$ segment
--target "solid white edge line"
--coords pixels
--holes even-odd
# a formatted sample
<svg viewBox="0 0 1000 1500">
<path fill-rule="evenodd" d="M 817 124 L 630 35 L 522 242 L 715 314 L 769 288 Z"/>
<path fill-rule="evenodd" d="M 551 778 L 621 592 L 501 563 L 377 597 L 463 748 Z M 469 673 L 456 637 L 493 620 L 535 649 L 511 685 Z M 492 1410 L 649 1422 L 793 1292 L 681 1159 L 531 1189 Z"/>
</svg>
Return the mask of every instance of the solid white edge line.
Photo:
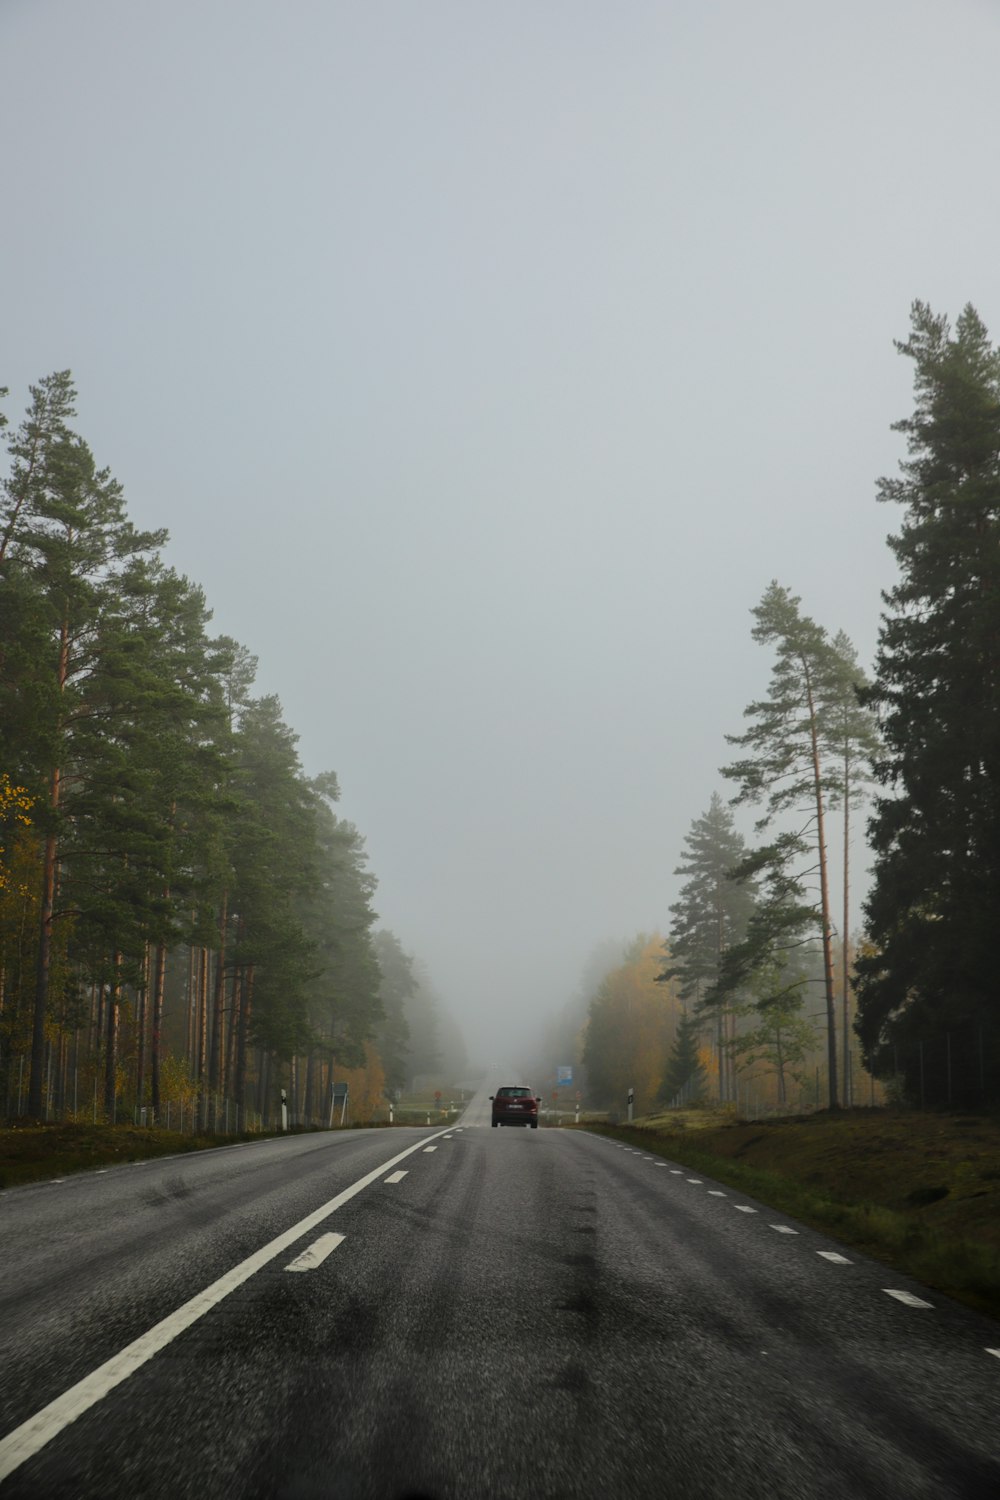
<svg viewBox="0 0 1000 1500">
<path fill-rule="evenodd" d="M 403 1160 L 424 1147 L 423 1138 L 361 1178 L 225 1274 L 5 1436 L 0 1442 L 0 1482 L 61 1432 L 239 1286 L 341 1207 Z"/>
<path fill-rule="evenodd" d="M 285 1272 L 301 1272 L 315 1269 L 344 1241 L 345 1235 L 330 1232 L 322 1236 L 285 1267 Z"/>
</svg>

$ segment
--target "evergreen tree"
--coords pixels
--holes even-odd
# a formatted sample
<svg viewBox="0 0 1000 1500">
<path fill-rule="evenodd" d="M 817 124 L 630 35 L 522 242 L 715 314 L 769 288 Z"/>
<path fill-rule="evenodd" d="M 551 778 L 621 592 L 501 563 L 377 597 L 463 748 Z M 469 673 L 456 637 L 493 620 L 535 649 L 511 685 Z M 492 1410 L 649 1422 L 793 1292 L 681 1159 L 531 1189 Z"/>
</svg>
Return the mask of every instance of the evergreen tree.
<svg viewBox="0 0 1000 1500">
<path fill-rule="evenodd" d="M 116 676 L 122 664 L 122 635 L 129 630 L 128 608 L 123 607 L 122 578 L 131 561 L 161 546 L 165 532 L 138 533 L 127 519 L 121 488 L 106 470 L 99 470 L 87 445 L 69 427 L 75 393 L 69 372 L 59 372 L 31 388 L 31 408 L 9 447 L 13 464 L 4 488 L 0 566 L 6 646 L 0 708 L 6 765 L 24 765 L 43 842 L 37 969 L 33 1015 L 28 1113 L 42 1113 L 44 1054 L 58 873 L 67 844 L 79 827 L 80 799 L 94 795 L 87 768 L 107 755 L 106 745 L 122 695 Z M 126 924 L 131 920 L 122 906 L 118 913 Z"/>
<path fill-rule="evenodd" d="M 680 998 L 698 1014 L 713 1008 L 705 999 L 718 981 L 722 959 L 727 949 L 743 940 L 754 900 L 753 884 L 733 879 L 733 871 L 747 857 L 744 838 L 735 830 L 733 814 L 714 792 L 707 812 L 695 820 L 685 838 L 686 854 L 674 873 L 688 877 L 670 911 L 673 919 L 666 948 L 669 962 L 659 978 L 666 980 L 677 978 Z M 721 1100 L 734 1096 L 728 1062 L 733 1017 L 721 999 L 714 1007 L 716 1043 L 719 1063 L 719 1087 Z"/>
<path fill-rule="evenodd" d="M 776 649 L 767 699 L 751 703 L 744 712 L 752 724 L 739 736 L 727 736 L 727 741 L 751 753 L 723 769 L 724 775 L 740 784 L 735 802 L 765 803 L 766 811 L 757 829 L 768 827 L 779 813 L 807 811 L 820 886 L 816 914 L 822 944 L 827 1025 L 829 1105 L 834 1110 L 839 1104 L 831 907 L 825 822 L 830 789 L 837 784 L 825 762 L 826 735 L 841 676 L 840 665 L 824 629 L 799 611 L 800 600 L 773 581 L 754 612 L 753 638 Z M 794 845 L 783 839 L 781 845 L 783 868 Z"/>
<path fill-rule="evenodd" d="M 669 1106 L 679 1103 L 692 1104 L 699 1102 L 703 1096 L 706 1084 L 706 1072 L 699 1053 L 699 1032 L 697 1020 L 685 1008 L 682 1013 L 658 1096 L 658 1101 Z"/>
<path fill-rule="evenodd" d="M 376 1040 L 385 1073 L 387 1088 L 395 1098 L 404 1088 L 407 1081 L 410 1032 L 406 1014 L 407 1003 L 415 991 L 417 983 L 413 973 L 413 960 L 404 951 L 397 937 L 387 929 L 380 929 L 374 936 L 374 949 L 380 973 L 379 994 L 384 1018 Z"/>
<path fill-rule="evenodd" d="M 881 480 L 878 499 L 903 506 L 903 526 L 888 540 L 899 567 L 899 580 L 886 597 L 873 684 L 865 700 L 878 709 L 886 747 L 875 768 L 881 790 L 869 828 L 875 856 L 873 885 L 865 909 L 874 951 L 858 959 L 859 1036 L 877 1072 L 892 1067 L 892 1044 L 927 1042 L 925 1097 L 978 1098 L 981 1073 L 997 1087 L 1000 1032 L 995 949 L 1000 893 L 1000 654 L 996 648 L 1000 613 L 1000 357 L 975 309 L 966 307 L 954 327 L 919 301 L 912 309 L 910 337 L 896 347 L 913 362 L 916 400 L 912 416 L 894 425 L 907 436 L 908 454 L 899 476 Z M 899 1048 L 915 1093 L 916 1048 Z M 992 1066 L 984 1066 L 985 1047 L 992 1047 Z"/>
</svg>

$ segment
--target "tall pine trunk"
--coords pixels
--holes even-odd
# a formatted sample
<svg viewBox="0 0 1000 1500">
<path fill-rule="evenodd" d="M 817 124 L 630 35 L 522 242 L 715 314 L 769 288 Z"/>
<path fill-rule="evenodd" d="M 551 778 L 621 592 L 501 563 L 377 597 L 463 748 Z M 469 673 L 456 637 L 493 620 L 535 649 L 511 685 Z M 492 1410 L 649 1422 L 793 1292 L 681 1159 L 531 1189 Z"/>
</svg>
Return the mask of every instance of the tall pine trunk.
<svg viewBox="0 0 1000 1500">
<path fill-rule="evenodd" d="M 828 1090 L 828 1103 L 831 1110 L 838 1109 L 836 1013 L 827 851 L 825 837 L 825 814 L 819 750 L 818 727 L 815 709 L 812 680 L 806 667 L 806 691 L 809 717 L 816 810 L 817 840 L 820 878 L 823 969 L 827 1018 Z"/>
<path fill-rule="evenodd" d="M 116 1116 L 117 1068 L 120 1016 L 120 968 L 122 955 L 116 952 L 114 956 L 114 967 L 113 978 L 108 990 L 106 1020 L 104 1105 L 107 1123 L 114 1124 Z"/>
<path fill-rule="evenodd" d="M 849 842 L 850 816 L 850 759 L 849 748 L 845 741 L 844 770 L 843 864 L 843 916 L 842 939 L 842 1013 L 843 1097 L 845 1105 L 849 1107 L 853 1102 L 853 1087 L 850 1050 L 849 1005 Z"/>
<path fill-rule="evenodd" d="M 150 1071 L 151 1105 L 154 1122 L 158 1121 L 161 1108 L 161 1037 L 167 954 L 166 942 L 160 940 L 155 951 L 151 1004 Z"/>
<path fill-rule="evenodd" d="M 42 1116 L 45 1037 L 45 1024 L 48 1000 L 51 957 L 51 944 L 56 883 L 57 849 L 55 834 L 50 832 L 45 839 L 44 849 L 35 992 L 34 1000 L 27 1114 L 36 1119 Z M 58 809 L 60 772 L 54 768 L 50 782 L 50 810 Z"/>
</svg>

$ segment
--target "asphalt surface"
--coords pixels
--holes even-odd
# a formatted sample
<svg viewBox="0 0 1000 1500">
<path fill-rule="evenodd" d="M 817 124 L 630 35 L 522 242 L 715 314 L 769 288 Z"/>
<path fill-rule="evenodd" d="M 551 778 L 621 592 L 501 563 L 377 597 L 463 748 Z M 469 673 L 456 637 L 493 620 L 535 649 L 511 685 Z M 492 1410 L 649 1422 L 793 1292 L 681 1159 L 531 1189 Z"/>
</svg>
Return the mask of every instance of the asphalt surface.
<svg viewBox="0 0 1000 1500">
<path fill-rule="evenodd" d="M 561 1129 L 489 1129 L 482 1097 L 453 1130 L 401 1129 L 297 1137 L 80 1176 L 2 1194 L 0 1208 L 0 1497 L 285 1497 L 300 1500 L 633 1497 L 828 1497 L 832 1500 L 998 1500 L 1000 1468 L 1000 1328 L 727 1188 L 603 1138 Z M 914 1307 L 890 1290 L 932 1304 Z"/>
</svg>

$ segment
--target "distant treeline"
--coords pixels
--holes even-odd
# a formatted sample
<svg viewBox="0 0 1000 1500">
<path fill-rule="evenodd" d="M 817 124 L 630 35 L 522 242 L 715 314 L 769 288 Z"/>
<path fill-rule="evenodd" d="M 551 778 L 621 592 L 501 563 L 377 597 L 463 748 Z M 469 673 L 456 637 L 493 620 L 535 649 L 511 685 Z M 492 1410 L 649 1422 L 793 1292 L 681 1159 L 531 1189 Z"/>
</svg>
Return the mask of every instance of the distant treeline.
<svg viewBox="0 0 1000 1500">
<path fill-rule="evenodd" d="M 677 873 L 684 877 L 660 963 L 661 1003 L 653 1002 L 644 941 L 571 1005 L 549 1044 L 585 1063 L 593 1103 L 620 1106 L 626 1084 L 636 1084 L 644 1107 L 708 1096 L 745 1107 L 748 1097 L 789 1109 L 823 1094 L 830 1107 L 888 1097 L 923 1105 L 979 1106 L 1000 1101 L 1000 998 L 995 953 L 1000 907 L 1000 356 L 975 310 L 968 306 L 954 325 L 916 302 L 909 339 L 896 347 L 915 367 L 915 411 L 895 425 L 909 448 L 898 477 L 879 481 L 878 499 L 903 507 L 902 528 L 888 539 L 899 568 L 897 585 L 885 597 L 877 654 L 870 681 L 844 633 L 832 635 L 801 611 L 799 599 L 774 581 L 753 611 L 753 638 L 771 651 L 772 669 L 766 696 L 746 706 L 743 731 L 726 737 L 738 754 L 720 772 L 735 788 L 729 806 L 718 793 L 692 823 Z M 863 932 L 852 941 L 848 921 L 851 871 L 873 867 Z M 732 804 L 757 807 L 756 844 L 749 846 L 735 827 Z M 860 827 L 867 831 L 867 854 L 851 856 Z"/>
<path fill-rule="evenodd" d="M 460 1066 L 461 1045 L 428 986 L 390 932 L 375 932 L 374 882 L 358 829 L 335 814 L 338 784 L 333 772 L 306 778 L 276 697 L 252 695 L 257 662 L 236 640 L 209 634 L 211 616 L 202 590 L 164 563 L 165 531 L 139 531 L 129 521 L 121 488 L 72 428 L 75 392 L 69 372 L 58 372 L 32 387 L 30 408 L 11 440 L 0 514 L 0 1108 L 44 1119 L 80 1112 L 109 1120 L 185 1102 L 209 1124 L 226 1099 L 232 1120 L 270 1114 L 283 1087 L 298 1118 L 324 1118 L 333 1081 L 354 1081 L 355 1112 L 372 1112 L 414 1072 L 431 1072 L 443 1061 L 438 1033 L 447 1031 L 448 1067 Z"/>
</svg>

